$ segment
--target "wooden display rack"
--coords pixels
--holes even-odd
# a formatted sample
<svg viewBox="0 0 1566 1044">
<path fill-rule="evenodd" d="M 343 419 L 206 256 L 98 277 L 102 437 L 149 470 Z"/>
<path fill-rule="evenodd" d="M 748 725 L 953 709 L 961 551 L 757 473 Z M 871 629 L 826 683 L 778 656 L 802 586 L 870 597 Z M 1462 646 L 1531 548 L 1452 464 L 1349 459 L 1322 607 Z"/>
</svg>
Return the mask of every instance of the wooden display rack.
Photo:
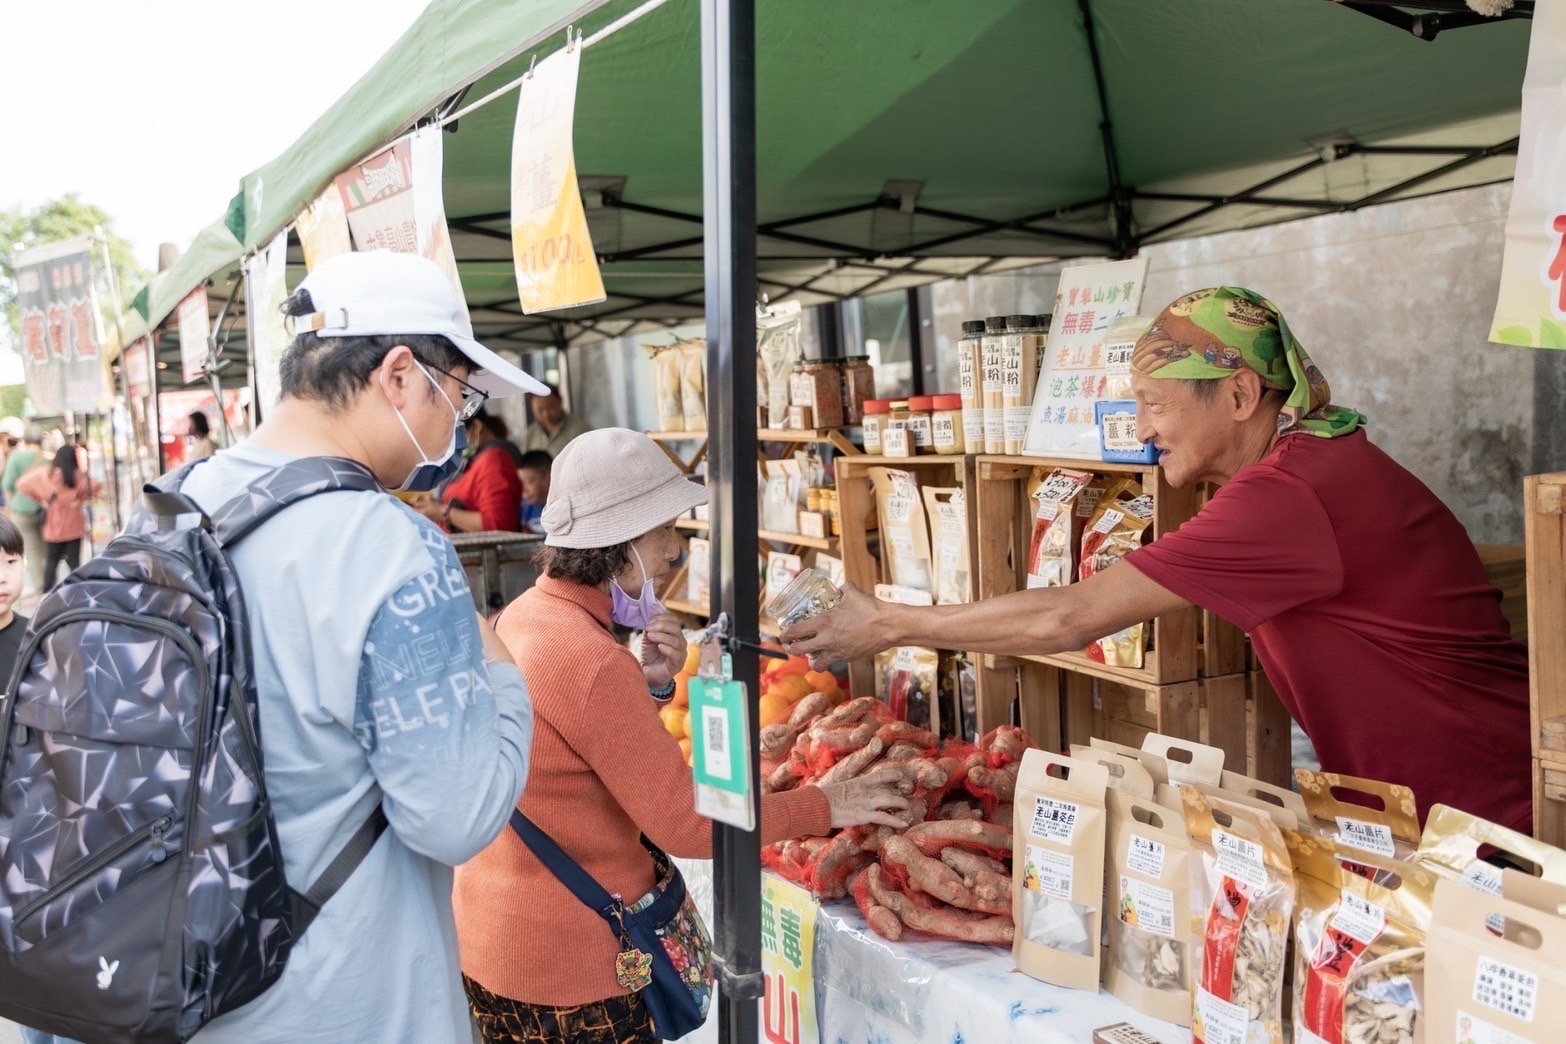
<svg viewBox="0 0 1566 1044">
<path fill-rule="evenodd" d="M 773 459 L 766 451 L 767 446 L 817 445 L 830 447 L 843 457 L 863 455 L 861 450 L 839 429 L 805 430 L 760 429 L 757 433 L 759 461 Z M 707 454 L 709 432 L 647 432 L 647 436 L 658 444 L 683 473 L 695 477 Z M 841 541 L 836 537 L 817 538 L 762 529 L 758 533 L 758 553 L 763 561 L 769 551 L 780 549 L 804 557 L 815 550 L 838 555 Z M 685 598 L 689 566 L 688 560 L 672 573 L 660 593 L 660 599 L 669 611 L 688 618 L 693 623 L 704 623 L 710 616 L 709 607 L 695 604 Z M 711 530 L 708 520 L 676 519 L 676 530 L 683 534 L 704 536 Z M 688 457 L 680 455 L 672 446 L 695 443 L 695 447 Z M 776 637 L 776 628 L 764 619 L 762 630 L 767 637 Z M 682 534 L 682 547 L 688 552 L 688 538 Z"/>
<path fill-rule="evenodd" d="M 1531 706 L 1533 730 L 1534 836 L 1555 846 L 1566 846 L 1566 472 L 1525 478 L 1525 511 Z"/>
</svg>

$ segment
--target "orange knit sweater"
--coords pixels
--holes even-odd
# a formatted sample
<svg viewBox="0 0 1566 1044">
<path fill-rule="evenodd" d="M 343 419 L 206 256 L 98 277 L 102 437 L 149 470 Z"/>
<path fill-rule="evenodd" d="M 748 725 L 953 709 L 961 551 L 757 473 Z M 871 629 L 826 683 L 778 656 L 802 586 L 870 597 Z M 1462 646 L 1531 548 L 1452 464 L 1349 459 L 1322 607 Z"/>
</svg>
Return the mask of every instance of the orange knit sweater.
<svg viewBox="0 0 1566 1044">
<path fill-rule="evenodd" d="M 504 612 L 496 628 L 523 671 L 536 714 L 529 777 L 519 808 L 606 889 L 632 903 L 655 885 L 651 859 L 638 840 L 642 833 L 673 857 L 711 858 L 711 821 L 694 813 L 693 779 L 677 743 L 662 725 L 639 663 L 610 633 L 611 596 L 599 589 L 543 577 Z M 464 973 L 495 994 L 528 1003 L 565 1006 L 589 1003 L 624 994 L 615 979 L 613 961 L 621 947 L 604 920 L 574 897 L 532 854 L 508 826 L 488 849 L 456 872 L 455 905 Z M 764 842 L 829 833 L 831 809 L 819 789 L 808 787 L 762 799 L 762 832 Z"/>
</svg>

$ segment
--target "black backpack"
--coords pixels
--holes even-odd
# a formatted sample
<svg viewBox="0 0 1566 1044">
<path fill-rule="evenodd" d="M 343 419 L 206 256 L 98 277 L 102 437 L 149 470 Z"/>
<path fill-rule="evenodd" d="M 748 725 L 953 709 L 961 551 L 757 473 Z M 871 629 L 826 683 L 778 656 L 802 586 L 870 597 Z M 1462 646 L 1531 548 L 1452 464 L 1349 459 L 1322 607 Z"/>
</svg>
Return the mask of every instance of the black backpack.
<svg viewBox="0 0 1566 1044">
<path fill-rule="evenodd" d="M 190 467 L 151 487 L 125 532 L 44 598 L 28 629 L 5 700 L 0 753 L 0 1017 L 88 1042 L 186 1041 L 210 1020 L 257 997 L 281 976 L 292 947 L 321 907 L 370 850 L 387 824 L 380 806 L 306 893 L 290 889 L 266 788 L 251 644 L 242 592 L 228 552 L 287 505 L 332 490 L 383 490 L 373 475 L 354 461 L 308 457 L 273 471 L 208 517 L 177 489 Z"/>
</svg>

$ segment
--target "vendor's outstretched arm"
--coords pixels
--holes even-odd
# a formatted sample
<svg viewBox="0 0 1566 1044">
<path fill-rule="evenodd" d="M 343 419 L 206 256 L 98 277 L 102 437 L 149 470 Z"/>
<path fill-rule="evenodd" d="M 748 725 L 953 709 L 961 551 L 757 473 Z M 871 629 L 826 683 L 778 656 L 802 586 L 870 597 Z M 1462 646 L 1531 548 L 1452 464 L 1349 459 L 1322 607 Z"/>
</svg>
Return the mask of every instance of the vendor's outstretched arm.
<svg viewBox="0 0 1566 1044">
<path fill-rule="evenodd" d="M 1028 590 L 964 605 L 913 607 L 879 601 L 851 587 L 845 587 L 843 604 L 831 613 L 791 626 L 782 637 L 789 653 L 810 656 L 816 666 L 865 657 L 888 647 L 910 645 L 1014 655 L 1043 655 L 1081 649 L 1098 638 L 1191 604 L 1148 578 L 1136 568 L 1122 564 L 1069 587 Z"/>
</svg>

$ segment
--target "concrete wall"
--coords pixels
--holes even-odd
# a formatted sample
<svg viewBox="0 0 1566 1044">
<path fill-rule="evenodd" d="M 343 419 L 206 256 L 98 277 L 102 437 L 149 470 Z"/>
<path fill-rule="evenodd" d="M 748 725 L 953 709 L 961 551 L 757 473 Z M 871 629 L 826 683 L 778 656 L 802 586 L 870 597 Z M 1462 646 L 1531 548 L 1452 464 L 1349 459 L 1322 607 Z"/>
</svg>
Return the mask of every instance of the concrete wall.
<svg viewBox="0 0 1566 1044">
<path fill-rule="evenodd" d="M 1256 289 L 1277 303 L 1333 387 L 1334 400 L 1368 414 L 1372 439 L 1429 485 L 1455 512 L 1478 543 L 1522 543 L 1521 480 L 1527 474 L 1566 468 L 1566 353 L 1497 346 L 1486 341 L 1498 287 L 1510 185 L 1499 185 L 1263 228 L 1149 247 L 1150 269 L 1143 311 L 1153 312 L 1189 290 L 1225 283 Z M 941 387 L 956 386 L 954 347 L 963 319 L 1051 309 L 1059 267 L 1051 266 L 934 285 L 929 296 Z"/>
</svg>

